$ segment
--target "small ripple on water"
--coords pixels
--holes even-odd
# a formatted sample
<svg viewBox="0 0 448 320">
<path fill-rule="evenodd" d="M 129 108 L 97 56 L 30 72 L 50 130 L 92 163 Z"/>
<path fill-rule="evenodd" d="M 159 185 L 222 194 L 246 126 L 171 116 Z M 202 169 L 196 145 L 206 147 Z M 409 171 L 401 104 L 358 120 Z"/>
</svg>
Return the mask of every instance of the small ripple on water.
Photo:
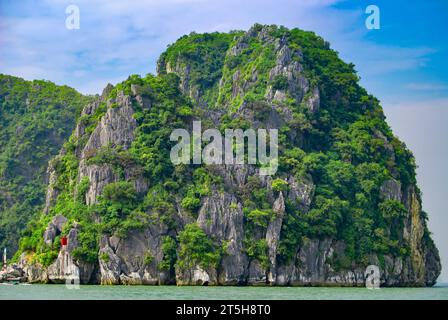
<svg viewBox="0 0 448 320">
<path fill-rule="evenodd" d="M 344 300 L 366 300 L 377 299 L 381 300 L 402 299 L 420 300 L 425 299 L 448 300 L 448 285 L 438 285 L 432 288 L 384 288 L 373 290 L 362 288 L 304 287 L 187 287 L 165 286 L 105 286 L 89 285 L 81 286 L 79 290 L 75 289 L 69 289 L 64 285 L 16 285 L 10 286 L 0 285 L 0 299 L 37 299 L 42 300 L 79 299 L 98 300 L 109 299 L 113 300 L 124 299 L 134 300 L 141 299 L 157 300 L 162 299 L 191 299 L 195 300 L 210 299 L 233 300 L 262 300 L 266 299 L 285 300 L 325 300 L 329 299 Z"/>
</svg>

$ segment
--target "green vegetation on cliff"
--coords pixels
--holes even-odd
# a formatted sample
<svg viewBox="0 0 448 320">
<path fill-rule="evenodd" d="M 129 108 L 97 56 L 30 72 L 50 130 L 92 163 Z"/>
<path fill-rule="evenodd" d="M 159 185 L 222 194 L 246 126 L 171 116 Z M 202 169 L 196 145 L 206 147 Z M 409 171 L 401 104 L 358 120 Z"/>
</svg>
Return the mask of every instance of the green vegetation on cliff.
<svg viewBox="0 0 448 320">
<path fill-rule="evenodd" d="M 134 230 L 151 233 L 152 252 L 146 252 L 143 259 L 146 267 L 154 265 L 158 271 L 191 270 L 198 266 L 204 269 L 223 269 L 220 263 L 230 256 L 244 255 L 251 266 L 266 275 L 278 264 L 301 267 L 297 257 L 299 249 L 308 245 L 312 240 L 342 243 L 344 247 L 328 259 L 334 270 L 351 270 L 368 265 L 374 256 L 384 265 L 386 256 L 413 262 L 416 270 L 425 250 L 436 258 L 436 250 L 430 239 L 415 178 L 415 162 L 411 152 L 391 132 L 378 100 L 361 87 L 353 65 L 343 62 L 324 40 L 311 32 L 280 27 L 255 25 L 247 32 L 196 34 L 182 37 L 162 54 L 158 64 L 158 75 L 132 76 L 109 91 L 94 112 L 80 119 L 87 129 L 80 135 L 73 134 L 64 146 L 64 153 L 53 160 L 57 178 L 58 195 L 49 215 L 36 218 L 21 243 L 19 252 L 33 251 L 41 263 L 47 265 L 58 249 L 44 245 L 42 233 L 52 216 L 63 213 L 70 221 L 63 235 L 76 223 L 79 231 L 79 245 L 73 253 L 75 258 L 95 264 L 98 259 L 101 237 L 127 239 Z M 169 138 L 173 128 L 191 129 L 191 122 L 196 119 L 202 120 L 203 129 L 217 127 L 222 131 L 228 128 L 277 128 L 279 132 L 279 170 L 270 180 L 257 175 L 257 165 L 237 168 L 201 165 L 173 165 L 170 160 L 171 142 Z M 85 150 L 101 118 L 111 118 L 111 109 L 122 110 L 127 102 L 123 97 L 129 98 L 136 127 L 127 145 L 111 142 Z M 417 243 L 405 233 L 411 223 L 421 229 L 422 243 Z M 80 167 L 91 169 L 90 180 Z M 241 214 L 241 226 L 232 225 Z M 86 200 L 89 194 L 95 197 L 92 202 Z M 231 232 L 231 238 L 225 238 L 224 232 Z M 108 132 L 105 137 L 114 136 L 115 132 Z M 106 186 L 97 187 L 107 180 Z"/>
<path fill-rule="evenodd" d="M 0 248 L 8 247 L 11 253 L 17 249 L 18 240 L 21 232 L 33 214 L 41 210 L 45 199 L 46 177 L 47 162 L 58 153 L 62 145 L 71 134 L 82 108 L 89 101 L 89 97 L 83 96 L 73 89 L 66 86 L 58 86 L 51 82 L 38 80 L 28 81 L 16 77 L 0 74 Z"/>
</svg>

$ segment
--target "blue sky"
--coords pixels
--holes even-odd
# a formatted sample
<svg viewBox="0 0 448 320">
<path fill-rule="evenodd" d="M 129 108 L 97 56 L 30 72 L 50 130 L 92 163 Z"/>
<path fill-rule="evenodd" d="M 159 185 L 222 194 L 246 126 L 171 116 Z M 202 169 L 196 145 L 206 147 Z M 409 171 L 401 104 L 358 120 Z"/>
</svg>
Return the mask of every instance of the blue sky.
<svg viewBox="0 0 448 320">
<path fill-rule="evenodd" d="M 406 142 L 417 158 L 419 183 L 423 192 L 424 209 L 429 212 L 430 224 L 445 265 L 442 279 L 448 282 L 448 216 L 445 211 L 448 206 L 447 170 L 448 104 L 448 38 L 446 34 L 448 17 L 448 1 L 356 0 L 248 0 L 244 1 L 182 0 L 130 0 L 126 1 L 96 0 L 53 0 L 31 1 L 0 0 L 0 72 L 30 79 L 46 79 L 73 87 L 84 93 L 99 93 L 108 82 L 117 83 L 133 73 L 142 74 L 155 71 L 156 60 L 169 43 L 190 32 L 228 31 L 234 29 L 247 29 L 254 23 L 272 23 L 314 31 L 329 41 L 345 61 L 355 63 L 363 86 L 380 99 L 394 132 Z M 365 8 L 372 3 L 380 8 L 381 30 L 368 30 L 365 26 Z M 80 7 L 80 30 L 65 29 L 65 9 L 71 3 Z"/>
</svg>

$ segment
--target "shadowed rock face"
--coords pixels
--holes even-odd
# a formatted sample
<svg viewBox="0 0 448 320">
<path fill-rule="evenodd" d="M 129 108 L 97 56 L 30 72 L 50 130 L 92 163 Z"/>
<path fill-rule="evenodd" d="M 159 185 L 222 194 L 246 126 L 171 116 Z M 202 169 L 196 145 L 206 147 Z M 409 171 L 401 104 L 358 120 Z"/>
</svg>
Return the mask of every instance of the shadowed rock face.
<svg viewBox="0 0 448 320">
<path fill-rule="evenodd" d="M 277 190 L 274 186 L 275 177 L 259 176 L 259 167 L 252 165 L 212 165 L 207 167 L 217 182 L 211 183 L 209 192 L 201 196 L 200 203 L 193 213 L 182 206 L 182 195 L 170 190 L 171 211 L 154 212 L 151 208 L 145 212 L 151 220 L 142 227 L 128 230 L 125 235 L 103 233 L 98 244 L 98 263 L 89 264 L 73 258 L 70 253 L 79 246 L 79 231 L 76 226 L 69 230 L 69 248 L 66 253 L 61 252 L 55 262 L 46 269 L 23 261 L 22 265 L 30 282 L 43 281 L 57 282 L 65 280 L 64 266 L 78 274 L 82 283 L 127 284 L 230 285 L 314 285 L 363 286 L 365 282 L 365 269 L 368 264 L 380 265 L 382 286 L 426 286 L 434 284 L 441 268 L 438 252 L 428 235 L 421 208 L 420 196 L 414 183 L 404 183 L 396 177 L 389 177 L 376 186 L 381 201 L 390 200 L 402 204 L 406 211 L 401 218 L 402 228 L 397 236 L 398 244 L 409 246 L 409 251 L 403 255 L 371 252 L 362 262 L 340 263 L 349 250 L 347 243 L 339 235 L 308 237 L 305 232 L 296 235 L 301 239 L 289 247 L 290 259 L 284 259 L 285 238 L 292 219 L 300 221 L 315 213 L 316 198 L 320 185 L 312 174 L 283 170 L 278 177 L 288 188 Z M 256 26 L 244 33 L 239 33 L 229 40 L 224 54 L 218 56 L 221 72 L 212 86 L 216 91 L 213 97 L 197 79 L 197 64 L 187 56 L 179 55 L 173 60 L 163 55 L 157 64 L 160 74 L 173 73 L 179 77 L 179 91 L 189 98 L 202 120 L 219 125 L 225 117 L 235 120 L 244 119 L 255 128 L 275 128 L 294 127 L 284 136 L 296 146 L 307 149 L 310 133 L 304 130 L 293 109 L 287 102 L 293 99 L 303 112 L 313 118 L 326 107 L 323 95 L 328 88 L 321 89 L 317 81 L 313 81 L 303 64 L 308 60 L 299 46 L 291 46 L 286 37 L 275 35 L 276 26 Z M 87 136 L 85 145 L 76 151 L 79 161 L 77 183 L 87 176 L 89 184 L 84 196 L 86 205 L 95 205 L 108 184 L 124 180 L 131 181 L 137 193 L 144 195 L 155 183 L 141 171 L 140 165 L 130 161 L 124 165 L 121 175 L 115 171 L 112 163 L 92 164 L 88 160 L 101 149 L 112 146 L 128 150 L 132 146 L 141 125 L 136 120 L 136 112 L 156 109 L 157 99 L 153 96 L 155 89 L 141 84 L 132 84 L 129 92 L 120 91 L 114 98 L 109 97 L 110 87 L 94 102 L 86 106 L 83 112 L 86 116 L 94 114 L 103 102 L 108 108 L 89 135 L 80 121 L 73 135 L 79 137 Z M 163 243 L 166 237 L 179 240 L 179 235 L 186 226 L 194 222 L 214 245 L 215 251 L 220 253 L 216 266 L 208 266 L 198 263 L 187 269 L 180 269 L 178 262 L 167 268 L 162 266 L 167 256 Z M 265 66 L 245 61 L 235 71 L 227 65 L 230 59 L 242 59 L 254 42 L 268 51 L 272 61 Z M 263 191 L 263 209 L 270 217 L 254 226 L 247 208 L 248 200 L 259 190 Z M 58 192 L 53 186 L 58 176 L 50 165 L 50 181 L 47 196 L 47 213 L 57 200 Z M 60 227 L 52 221 L 45 232 L 43 240 L 51 246 Z M 256 103 L 246 96 L 261 86 L 260 79 L 266 84 L 260 95 L 263 103 Z M 396 161 L 390 138 L 376 133 L 377 139 L 383 140 L 392 160 Z M 333 98 L 342 105 L 345 101 L 337 100 L 343 94 L 336 91 Z M 235 108 L 235 99 L 241 99 L 241 103 Z M 253 249 L 253 243 L 260 244 L 260 249 Z M 182 254 L 178 242 L 177 257 Z M 345 160 L 349 164 L 352 158 L 346 155 Z"/>
</svg>

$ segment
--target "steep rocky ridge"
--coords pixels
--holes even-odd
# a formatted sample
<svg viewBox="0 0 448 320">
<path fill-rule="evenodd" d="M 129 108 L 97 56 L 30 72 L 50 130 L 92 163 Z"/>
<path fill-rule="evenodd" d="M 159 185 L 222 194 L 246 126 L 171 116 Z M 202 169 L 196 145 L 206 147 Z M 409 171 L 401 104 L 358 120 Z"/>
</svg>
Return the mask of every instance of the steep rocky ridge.
<svg viewBox="0 0 448 320">
<path fill-rule="evenodd" d="M 379 266 L 383 286 L 428 286 L 434 284 L 441 268 L 437 250 L 430 237 L 416 184 L 412 154 L 391 133 L 378 102 L 357 84 L 358 79 L 351 65 L 343 63 L 325 41 L 311 33 L 279 27 L 256 25 L 246 32 L 184 36 L 168 48 L 158 62 L 158 76 L 133 77 L 114 87 L 108 86 L 102 95 L 85 107 L 73 135 L 49 167 L 50 182 L 48 187 L 45 213 L 37 223 L 45 235 L 35 243 L 21 248 L 20 264 L 31 282 L 42 281 L 59 282 L 74 275 L 84 283 L 120 284 L 237 285 L 317 285 L 364 286 L 366 266 L 372 264 Z M 201 119 L 205 128 L 256 128 L 278 129 L 280 133 L 279 170 L 275 176 L 261 176 L 257 165 L 219 165 L 173 166 L 169 160 L 170 143 L 169 136 L 173 128 L 190 128 L 193 119 Z M 57 237 L 68 236 L 70 249 L 60 250 Z M 66 227 L 58 227 L 53 218 L 63 215 Z M 61 265 L 68 262 L 70 272 L 61 270 Z"/>
</svg>

